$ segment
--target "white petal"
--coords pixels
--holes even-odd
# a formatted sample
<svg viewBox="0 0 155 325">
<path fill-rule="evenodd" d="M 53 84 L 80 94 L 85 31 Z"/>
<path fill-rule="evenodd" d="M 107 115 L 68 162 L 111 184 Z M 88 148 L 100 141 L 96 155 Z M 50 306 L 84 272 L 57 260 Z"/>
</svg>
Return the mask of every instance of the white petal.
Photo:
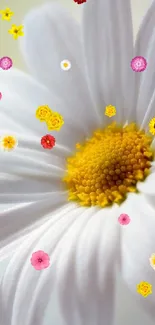
<svg viewBox="0 0 155 325">
<path fill-rule="evenodd" d="M 134 74 L 130 67 L 130 63 L 133 53 L 133 43 L 132 28 L 130 4 L 129 0 L 124 1 L 124 0 L 115 1 L 111 0 L 90 0 L 84 8 L 83 24 L 84 40 L 87 67 L 90 83 L 91 91 L 97 104 L 101 117 L 103 114 L 104 106 L 111 104 L 116 106 L 117 112 L 116 117 L 113 119 L 120 121 L 125 118 L 127 119 L 130 110 L 133 110 L 133 104 Z M 131 119 L 134 119 L 134 112 L 132 111 Z"/>
<path fill-rule="evenodd" d="M 83 61 L 83 56 L 80 36 L 81 32 L 80 26 L 76 23 L 62 7 L 56 3 L 44 5 L 32 11 L 26 18 L 24 24 L 24 30 L 25 34 L 22 40 L 22 51 L 31 72 L 42 82 L 60 98 L 64 101 L 64 103 L 68 108 L 68 115 L 74 119 L 87 131 L 94 129 L 98 122 L 98 118 L 93 107 L 85 77 L 85 67 Z M 70 61 L 71 67 L 69 71 L 63 71 L 61 68 L 61 63 L 64 59 Z"/>
<path fill-rule="evenodd" d="M 155 195 L 155 172 L 153 172 L 149 175 L 148 175 L 144 182 L 138 182 L 137 187 L 139 191 L 144 193 L 145 194 Z"/>
<path fill-rule="evenodd" d="M 84 139 L 84 137 L 88 135 L 85 125 L 81 126 L 81 121 L 77 111 L 78 118 L 76 118 L 76 114 L 72 115 L 68 108 L 68 103 L 61 99 L 58 99 L 50 90 L 50 93 L 47 89 L 25 74 L 17 70 L 12 69 L 5 74 L 0 71 L 1 89 L 3 92 L 3 100 L 0 101 L 0 123 L 1 133 L 5 129 L 12 131 L 23 133 L 27 134 L 29 136 L 33 134 L 41 137 L 49 132 L 45 123 L 41 123 L 35 116 L 36 111 L 39 106 L 44 105 L 48 105 L 53 111 L 57 111 L 63 116 L 64 120 L 64 124 L 59 132 L 53 130 L 52 135 L 55 137 L 58 144 L 63 146 L 72 148 L 75 147 L 75 143 L 80 141 Z"/>
<path fill-rule="evenodd" d="M 62 244 L 62 251 L 58 263 L 57 275 L 60 304 L 67 324 L 90 324 L 99 325 L 103 324 L 103 318 L 107 325 L 111 325 L 113 320 L 114 294 L 115 289 L 114 284 L 115 264 L 117 257 L 119 234 L 116 222 L 116 210 L 114 209 L 97 210 L 92 208 L 83 215 L 83 220 L 78 223 L 66 234 L 66 238 Z M 71 242 L 71 247 L 67 244 Z M 76 321 L 76 313 L 78 317 Z"/>
<path fill-rule="evenodd" d="M 147 124 L 150 117 L 154 115 L 153 108 L 150 101 L 154 101 L 153 97 L 154 97 L 155 72 L 154 60 L 155 44 L 155 32 L 154 28 L 155 12 L 155 1 L 153 1 L 145 17 L 142 22 L 137 38 L 135 46 L 135 56 L 143 56 L 147 61 L 147 69 L 139 74 L 136 74 L 136 85 L 135 92 L 138 96 L 137 105 L 137 120 L 139 124 L 143 123 L 144 126 L 145 128 Z M 145 123 L 143 121 L 145 115 Z M 149 109 L 147 112 L 148 107 L 149 105 Z"/>
<path fill-rule="evenodd" d="M 84 307 L 89 310 L 89 314 L 94 315 L 95 323 L 91 320 L 89 324 L 101 325 L 104 318 L 107 325 L 112 325 L 112 318 L 114 290 L 113 282 L 114 278 L 114 265 L 116 258 L 117 245 L 119 237 L 116 224 L 114 218 L 114 214 L 107 210 L 104 215 L 100 212 L 94 215 L 96 208 L 84 209 L 86 208 L 75 208 L 75 205 L 67 205 L 69 206 L 54 215 L 52 220 L 47 221 L 33 236 L 29 236 L 29 241 L 23 243 L 22 247 L 13 257 L 5 273 L 1 287 L 1 313 L 3 316 L 3 322 L 7 325 L 14 325 L 22 322 L 23 325 L 42 325 L 44 313 L 47 306 L 53 290 L 53 286 L 56 282 L 56 287 L 59 292 L 59 300 L 64 319 L 68 321 L 67 325 L 71 324 L 72 315 L 76 325 L 76 317 L 73 316 L 74 311 L 78 312 L 80 319 L 80 324 L 87 324 L 84 319 L 91 318 L 83 314 Z M 30 263 L 31 254 L 40 249 L 48 253 L 50 257 L 50 267 L 40 272 L 33 269 Z M 91 311 L 89 303 L 93 304 L 93 300 L 96 308 L 95 312 Z M 94 295 L 91 291 L 91 287 L 95 288 Z M 82 308 L 82 302 L 81 297 L 86 305 Z M 110 286 L 109 281 L 112 281 Z M 89 282 L 92 285 L 88 286 Z"/>
<path fill-rule="evenodd" d="M 52 151 L 45 152 L 40 143 L 40 139 L 37 137 L 28 137 L 22 133 L 22 136 L 17 134 L 18 143 L 18 147 L 11 152 L 0 152 L 0 167 L 2 172 L 0 176 L 0 204 L 9 203 L 16 203 L 38 201 L 50 198 L 53 192 L 66 191 L 62 181 L 62 177 L 64 176 L 65 169 L 65 155 L 67 154 L 67 150 L 58 147 L 51 150 Z"/>
<path fill-rule="evenodd" d="M 9 208 L 2 212 L 0 212 L 0 249 L 1 249 L 11 243 L 16 239 L 21 237 L 25 235 L 32 230 L 37 228 L 40 223 L 42 224 L 47 217 L 53 212 L 61 206 L 63 206 L 67 201 L 67 197 L 66 193 L 62 192 L 53 192 L 48 199 L 42 199 L 42 200 L 20 205 L 19 204 L 15 205 L 11 208 Z M 3 254 L 3 249 L 2 252 Z"/>
<path fill-rule="evenodd" d="M 145 198 L 150 205 L 155 208 L 155 169 L 153 168 L 152 167 L 152 171 L 150 175 L 146 178 L 144 182 L 139 182 L 137 185 L 138 190 L 142 193 L 144 194 Z"/>
<path fill-rule="evenodd" d="M 122 257 L 121 268 L 122 274 L 128 286 L 135 296 L 137 300 L 141 303 L 143 308 L 149 313 L 149 316 L 155 317 L 155 289 L 154 291 L 155 283 L 155 272 L 150 265 L 149 259 L 151 255 L 155 252 L 155 211 L 146 201 L 144 196 L 139 194 L 140 195 L 131 195 L 129 199 L 122 205 L 120 209 L 120 213 L 125 213 L 129 215 L 132 221 L 127 226 L 123 226 L 122 237 Z M 141 281 L 145 281 L 151 284 L 153 289 L 153 293 L 145 298 L 137 293 L 136 289 L 136 285 L 140 283 Z"/>
<path fill-rule="evenodd" d="M 1 287 L 1 294 L 0 298 L 1 302 L 0 307 L 1 311 L 1 315 L 3 315 L 4 324 L 14 325 L 22 321 L 23 325 L 28 325 L 36 323 L 41 325 L 44 314 L 44 310 L 47 306 L 55 281 L 56 275 L 55 264 L 59 254 L 59 250 L 57 247 L 61 242 L 65 233 L 66 233 L 79 216 L 79 209 L 75 209 L 75 204 L 68 204 L 50 217 L 52 218 L 46 222 L 37 230 L 33 234 L 29 236 L 29 240 L 24 241 L 19 250 L 15 254 L 10 263 L 5 273 Z M 32 253 L 40 249 L 46 252 L 50 257 L 50 267 L 42 272 L 36 271 L 31 265 L 30 260 Z M 43 302 L 40 296 L 44 297 Z M 7 312 L 4 311 L 7 305 Z M 22 286 L 23 290 L 19 290 Z M 41 306 L 40 301 L 42 301 Z"/>
</svg>

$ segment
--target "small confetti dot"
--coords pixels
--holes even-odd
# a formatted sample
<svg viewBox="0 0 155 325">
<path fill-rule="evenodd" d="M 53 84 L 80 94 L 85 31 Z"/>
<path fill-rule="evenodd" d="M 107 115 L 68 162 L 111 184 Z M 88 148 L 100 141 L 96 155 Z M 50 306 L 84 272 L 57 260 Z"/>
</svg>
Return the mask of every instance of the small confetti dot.
<svg viewBox="0 0 155 325">
<path fill-rule="evenodd" d="M 71 68 L 71 64 L 70 61 L 66 60 L 61 61 L 61 64 L 60 65 L 63 70 L 67 71 Z"/>
<path fill-rule="evenodd" d="M 106 105 L 105 111 L 105 115 L 109 117 L 115 116 L 116 114 L 116 110 L 115 106 L 109 105 L 107 107 Z"/>
<path fill-rule="evenodd" d="M 146 297 L 150 294 L 152 294 L 152 285 L 147 282 L 143 281 L 142 281 L 138 284 L 137 285 L 137 292 L 143 296 L 144 297 Z"/>
<path fill-rule="evenodd" d="M 48 254 L 41 250 L 38 251 L 33 253 L 30 262 L 31 260 L 31 265 L 37 270 L 41 270 L 49 267 L 50 263 L 50 258 Z"/>
<path fill-rule="evenodd" d="M 17 147 L 18 143 L 18 142 L 15 136 L 11 135 L 5 135 L 1 137 L 0 138 L 0 148 L 4 151 L 11 151 L 15 149 Z"/>
<path fill-rule="evenodd" d="M 121 214 L 118 219 L 118 222 L 122 225 L 128 225 L 129 224 L 131 220 L 129 216 L 126 214 Z"/>
<path fill-rule="evenodd" d="M 2 57 L 0 60 L 0 68 L 4 69 L 2 70 L 7 70 L 11 68 L 13 64 L 12 59 L 8 57 Z"/>
<path fill-rule="evenodd" d="M 52 149 L 55 145 L 55 139 L 52 135 L 48 134 L 44 136 L 41 138 L 41 144 L 44 149 Z"/>
<path fill-rule="evenodd" d="M 155 271 L 155 253 L 154 253 L 150 256 L 149 261 L 151 266 Z"/>
<path fill-rule="evenodd" d="M 145 70 L 147 66 L 147 62 L 145 58 L 141 56 L 136 56 L 136 57 L 132 59 L 131 63 L 131 67 L 133 71 L 137 72 L 141 72 Z"/>
<path fill-rule="evenodd" d="M 74 2 L 78 4 L 82 4 L 86 2 L 88 0 L 74 0 Z"/>
<path fill-rule="evenodd" d="M 47 118 L 46 123 L 47 127 L 49 131 L 53 131 L 54 130 L 59 131 L 64 123 L 64 121 L 62 115 L 56 112 L 54 112 Z"/>
<path fill-rule="evenodd" d="M 0 91 L 0 101 L 2 98 L 2 93 Z"/>
<path fill-rule="evenodd" d="M 151 119 L 149 123 L 149 130 L 152 135 L 155 135 L 155 117 Z"/>
</svg>

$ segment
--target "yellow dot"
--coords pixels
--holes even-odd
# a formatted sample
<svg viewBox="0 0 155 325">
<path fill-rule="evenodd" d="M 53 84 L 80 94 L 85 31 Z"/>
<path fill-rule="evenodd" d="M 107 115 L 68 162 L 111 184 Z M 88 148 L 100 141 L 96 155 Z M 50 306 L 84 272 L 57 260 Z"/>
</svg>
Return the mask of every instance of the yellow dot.
<svg viewBox="0 0 155 325">
<path fill-rule="evenodd" d="M 116 115 L 116 110 L 115 106 L 109 105 L 107 107 L 106 105 L 105 111 L 105 115 L 109 117 L 111 117 L 115 115 Z"/>
<path fill-rule="evenodd" d="M 10 135 L 7 135 L 0 137 L 0 145 L 1 149 L 3 149 L 5 151 L 10 151 L 16 148 L 18 144 L 17 138 L 14 136 Z"/>
<path fill-rule="evenodd" d="M 143 296 L 144 297 L 146 297 L 150 294 L 152 294 L 152 285 L 150 283 L 143 281 L 142 281 L 138 284 L 137 285 L 137 292 Z"/>
<path fill-rule="evenodd" d="M 149 130 L 152 135 L 155 135 L 155 117 L 152 119 L 151 120 L 149 123 Z"/>
<path fill-rule="evenodd" d="M 137 192 L 137 181 L 144 181 L 150 171 L 151 163 L 153 159 L 154 155 L 151 148 L 152 138 L 142 130 L 142 131 L 133 123 L 125 127 L 112 123 L 105 128 L 95 131 L 90 139 L 88 139 L 80 145 L 81 144 L 77 142 L 75 151 L 72 156 L 67 158 L 66 163 L 66 172 L 63 179 L 70 196 L 81 205 L 88 205 L 86 206 L 96 205 L 102 207 L 108 206 L 114 203 L 121 204 L 126 198 L 128 193 L 133 192 Z"/>
</svg>

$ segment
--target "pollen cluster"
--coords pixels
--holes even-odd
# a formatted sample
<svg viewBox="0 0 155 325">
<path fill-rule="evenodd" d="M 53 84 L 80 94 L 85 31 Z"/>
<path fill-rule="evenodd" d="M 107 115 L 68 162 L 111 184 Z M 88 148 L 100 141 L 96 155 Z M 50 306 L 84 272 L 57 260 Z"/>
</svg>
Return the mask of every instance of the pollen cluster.
<svg viewBox="0 0 155 325">
<path fill-rule="evenodd" d="M 143 130 L 139 130 L 136 124 L 132 123 L 125 127 L 119 126 L 115 122 L 103 129 L 96 130 L 91 138 L 85 141 L 85 143 L 76 146 L 76 150 L 73 155 L 67 159 L 67 164 L 66 173 L 63 179 L 67 187 L 69 194 L 68 200 L 76 201 L 83 206 L 94 206 L 105 207 L 115 203 L 119 204 L 124 201 L 128 192 L 137 192 L 136 185 L 138 181 L 142 181 L 147 177 L 153 158 L 153 151 L 149 148 L 153 138 L 146 134 Z"/>
</svg>

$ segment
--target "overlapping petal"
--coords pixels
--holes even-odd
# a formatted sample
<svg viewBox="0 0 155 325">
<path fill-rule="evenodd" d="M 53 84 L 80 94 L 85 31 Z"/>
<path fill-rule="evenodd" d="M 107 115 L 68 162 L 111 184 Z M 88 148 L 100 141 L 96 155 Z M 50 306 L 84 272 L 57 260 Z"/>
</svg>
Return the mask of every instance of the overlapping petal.
<svg viewBox="0 0 155 325">
<path fill-rule="evenodd" d="M 24 25 L 25 27 L 25 36 L 22 40 L 22 51 L 31 73 L 32 73 L 43 83 L 59 97 L 57 98 L 61 98 L 66 105 L 65 113 L 71 120 L 75 119 L 77 123 L 84 127 L 85 131 L 88 132 L 94 129 L 99 121 L 97 113 L 96 113 L 91 100 L 85 76 L 85 68 L 81 40 L 81 27 L 73 20 L 65 9 L 56 3 L 44 5 L 41 7 L 30 12 L 25 19 Z M 72 66 L 68 72 L 61 69 L 61 62 L 64 60 L 69 60 Z"/>
<path fill-rule="evenodd" d="M 12 69 L 5 74 L 4 71 L 0 71 L 1 89 L 3 93 L 3 100 L 0 101 L 0 119 L 1 133 L 5 130 L 19 132 L 28 136 L 32 135 L 41 137 L 47 133 L 47 127 L 45 123 L 40 123 L 38 119 L 36 119 L 35 114 L 38 107 L 43 105 L 47 105 L 54 111 L 58 112 L 63 116 L 64 122 L 61 132 L 53 131 L 52 133 L 56 138 L 57 143 L 70 149 L 74 147 L 76 142 L 84 138 L 88 134 L 84 125 L 82 126 L 81 122 L 71 113 L 72 111 L 71 107 L 68 107 L 67 102 L 62 100 L 61 95 L 59 98 L 54 94 L 53 89 L 49 90 L 44 86 L 40 84 L 32 78 L 25 74 L 15 69 Z"/>
<path fill-rule="evenodd" d="M 133 110 L 134 104 L 133 100 L 134 80 L 134 75 L 130 66 L 130 62 L 133 56 L 133 45 L 132 26 L 130 5 L 130 1 L 126 0 L 126 1 L 121 0 L 117 1 L 109 0 L 90 0 L 84 8 L 83 23 L 84 42 L 86 59 L 87 71 L 89 77 L 90 87 L 94 100 L 102 118 L 105 105 L 113 104 L 117 109 L 117 114 L 114 119 L 121 122 L 130 115 L 130 119 L 134 119 L 135 114 Z M 132 110 L 132 115 L 128 113 Z"/>
</svg>

